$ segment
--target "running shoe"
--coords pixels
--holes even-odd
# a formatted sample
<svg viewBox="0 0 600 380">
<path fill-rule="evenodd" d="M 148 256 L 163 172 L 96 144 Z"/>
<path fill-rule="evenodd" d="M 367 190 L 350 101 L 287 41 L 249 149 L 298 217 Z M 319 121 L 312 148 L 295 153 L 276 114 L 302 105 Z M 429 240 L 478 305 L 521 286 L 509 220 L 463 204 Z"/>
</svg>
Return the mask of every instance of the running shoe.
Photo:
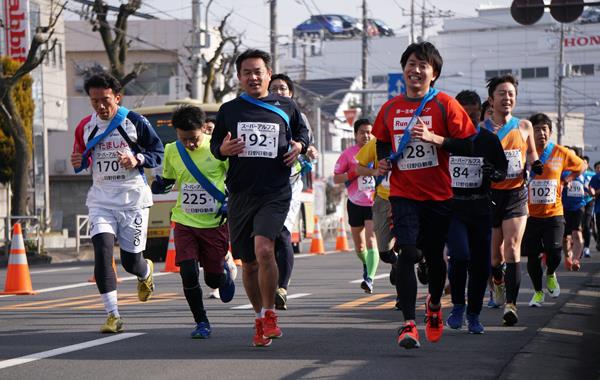
<svg viewBox="0 0 600 380">
<path fill-rule="evenodd" d="M 504 308 L 503 321 L 504 325 L 508 326 L 512 326 L 516 324 L 518 321 L 517 309 L 516 305 L 511 303 L 507 303 Z"/>
<path fill-rule="evenodd" d="M 275 308 L 278 310 L 287 310 L 287 290 L 283 288 L 278 288 L 275 295 Z"/>
<path fill-rule="evenodd" d="M 209 294 L 208 298 L 211 299 L 220 299 L 219 289 L 218 288 L 216 289 L 212 289 L 212 290 Z"/>
<path fill-rule="evenodd" d="M 533 296 L 529 304 L 530 307 L 542 307 L 542 305 L 545 300 L 545 296 L 543 291 L 535 291 Z"/>
<path fill-rule="evenodd" d="M 454 305 L 450 314 L 447 319 L 446 324 L 449 327 L 453 329 L 461 329 L 464 323 L 465 305 L 463 304 Z"/>
<path fill-rule="evenodd" d="M 496 308 L 500 307 L 495 303 L 493 296 L 494 293 L 493 290 L 489 290 L 489 299 L 487 305 L 488 308 Z"/>
<path fill-rule="evenodd" d="M 362 277 L 364 281 L 366 281 L 368 277 L 368 273 L 366 264 L 363 264 L 363 273 Z"/>
<path fill-rule="evenodd" d="M 390 251 L 385 251 L 379 252 L 380 260 L 388 264 L 395 264 L 397 261 L 397 254 L 392 250 L 388 250 Z"/>
<path fill-rule="evenodd" d="M 474 334 L 483 334 L 484 332 L 484 326 L 480 323 L 478 314 L 473 314 L 467 313 L 466 316 L 468 329 L 469 333 Z"/>
<path fill-rule="evenodd" d="M 419 335 L 416 326 L 414 322 L 406 322 L 404 326 L 398 329 L 398 337 L 397 342 L 400 347 L 404 347 L 405 349 L 420 348 Z"/>
<path fill-rule="evenodd" d="M 226 260 L 224 264 L 224 273 L 226 277 L 224 283 L 219 288 L 219 292 L 220 298 L 222 302 L 226 303 L 230 302 L 233 298 L 235 294 L 235 285 L 231 270 Z"/>
<path fill-rule="evenodd" d="M 116 316 L 112 313 L 111 312 L 108 316 L 106 321 L 99 331 L 102 333 L 119 333 L 123 331 L 123 321 L 121 318 Z"/>
<path fill-rule="evenodd" d="M 268 338 L 279 338 L 283 336 L 281 329 L 277 326 L 277 322 L 278 316 L 271 310 L 267 310 L 263 319 L 262 317 L 263 329 L 263 337 Z"/>
<path fill-rule="evenodd" d="M 423 258 L 418 262 L 417 267 L 417 277 L 420 283 L 424 285 L 428 285 L 428 267 L 426 262 L 424 258 Z"/>
<path fill-rule="evenodd" d="M 567 271 L 571 271 L 572 270 L 573 260 L 572 255 L 570 252 L 569 254 L 565 256 L 564 264 Z"/>
<path fill-rule="evenodd" d="M 592 257 L 591 256 L 589 247 L 585 247 L 583 250 L 583 256 L 586 258 Z"/>
<path fill-rule="evenodd" d="M 232 279 L 235 280 L 237 277 L 237 266 L 233 257 L 232 256 L 231 252 L 228 252 L 225 257 L 225 263 L 228 267 L 230 271 Z"/>
<path fill-rule="evenodd" d="M 253 346 L 258 347 L 265 347 L 270 345 L 271 343 L 271 339 L 267 338 L 264 337 L 263 327 L 263 323 L 262 318 L 258 318 L 256 319 L 255 320 L 255 334 L 253 338 Z"/>
<path fill-rule="evenodd" d="M 366 292 L 364 293 L 371 294 L 373 291 L 373 283 L 372 279 L 368 278 L 366 280 L 362 281 L 361 286 L 361 288 Z"/>
<path fill-rule="evenodd" d="M 396 284 L 396 278 L 397 264 L 392 264 L 394 265 L 391 265 L 390 275 L 389 280 L 392 286 L 395 286 Z"/>
<path fill-rule="evenodd" d="M 546 276 L 546 280 L 547 290 L 549 294 L 552 298 L 556 298 L 559 297 L 560 293 L 560 288 L 559 284 L 557 280 L 556 273 L 554 273 L 554 274 Z"/>
<path fill-rule="evenodd" d="M 493 280 L 494 294 L 494 300 L 496 307 L 499 307 L 505 304 L 506 300 L 505 295 L 505 285 L 503 281 L 501 283 L 497 283 L 495 279 Z"/>
<path fill-rule="evenodd" d="M 581 269 L 581 265 L 580 260 L 574 258 L 572 266 L 572 271 L 576 271 L 576 272 L 580 270 Z"/>
<path fill-rule="evenodd" d="M 138 280 L 137 290 L 138 294 L 138 298 L 141 302 L 145 302 L 150 299 L 154 290 L 153 273 L 153 262 L 147 258 L 146 261 L 149 267 L 149 273 L 148 277 L 144 280 Z"/>
<path fill-rule="evenodd" d="M 426 322 L 425 332 L 427 340 L 434 343 L 439 341 L 442 335 L 443 329 L 443 319 L 442 315 L 441 304 L 437 310 L 432 310 L 430 307 L 430 294 L 426 300 L 426 313 L 425 324 Z"/>
<path fill-rule="evenodd" d="M 198 323 L 195 329 L 190 334 L 191 338 L 196 339 L 206 339 L 210 336 L 211 332 L 211 330 L 210 326 L 208 322 L 202 322 Z"/>
</svg>

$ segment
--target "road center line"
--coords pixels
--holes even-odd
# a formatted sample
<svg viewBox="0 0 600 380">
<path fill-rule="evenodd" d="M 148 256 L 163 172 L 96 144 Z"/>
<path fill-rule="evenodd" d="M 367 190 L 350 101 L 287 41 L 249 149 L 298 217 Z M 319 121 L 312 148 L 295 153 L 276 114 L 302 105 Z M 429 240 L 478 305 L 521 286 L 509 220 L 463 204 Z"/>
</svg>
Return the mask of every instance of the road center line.
<svg viewBox="0 0 600 380">
<path fill-rule="evenodd" d="M 288 297 L 286 298 L 289 299 L 299 298 L 311 295 L 311 293 L 297 293 L 286 296 Z M 230 308 L 233 310 L 247 310 L 252 309 L 252 305 L 250 304 L 243 304 L 245 305 L 241 305 Z"/>
<path fill-rule="evenodd" d="M 63 347 L 55 349 L 32 354 L 8 360 L 0 361 L 0 369 L 16 366 L 39 360 L 64 354 L 114 342 L 134 337 L 145 334 L 146 333 L 122 333 L 122 334 L 94 340 L 86 342 Z"/>
<path fill-rule="evenodd" d="M 380 274 L 375 276 L 374 279 L 380 279 L 389 277 L 389 273 L 383 273 L 385 274 Z M 350 283 L 360 283 L 365 280 L 361 279 L 350 281 Z"/>
</svg>

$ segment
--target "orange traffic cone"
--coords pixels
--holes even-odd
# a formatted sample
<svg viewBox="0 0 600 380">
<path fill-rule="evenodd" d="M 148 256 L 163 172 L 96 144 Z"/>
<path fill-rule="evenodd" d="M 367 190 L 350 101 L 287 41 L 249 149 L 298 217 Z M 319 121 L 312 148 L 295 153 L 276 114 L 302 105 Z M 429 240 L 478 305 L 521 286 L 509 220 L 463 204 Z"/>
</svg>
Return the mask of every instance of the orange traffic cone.
<svg viewBox="0 0 600 380">
<path fill-rule="evenodd" d="M 112 259 L 112 267 L 116 277 L 117 283 L 121 283 L 122 280 L 118 277 L 118 274 L 116 265 L 114 257 Z M 96 275 L 92 274 L 92 277 L 89 278 L 88 281 L 89 282 L 95 283 L 96 281 L 95 276 Z"/>
<path fill-rule="evenodd" d="M 169 238 L 168 247 L 165 262 L 165 266 L 162 272 L 166 272 L 179 273 L 181 269 L 176 265 L 175 260 L 176 255 L 174 239 L 174 223 L 171 223 L 170 233 Z"/>
<path fill-rule="evenodd" d="M 312 254 L 324 254 L 325 252 L 324 245 L 321 233 L 320 227 L 319 220 L 317 216 L 315 216 L 314 219 L 314 232 L 312 238 L 310 250 L 311 255 Z"/>
<path fill-rule="evenodd" d="M 0 292 L 0 294 L 5 294 L 28 295 L 37 294 L 32 289 L 32 285 L 28 265 L 22 232 L 20 223 L 16 223 L 13 228 L 13 232 L 11 244 L 4 292 Z"/>
<path fill-rule="evenodd" d="M 336 251 L 350 251 L 348 243 L 346 231 L 343 217 L 340 218 L 340 223 L 338 227 L 338 232 L 336 240 Z"/>
</svg>

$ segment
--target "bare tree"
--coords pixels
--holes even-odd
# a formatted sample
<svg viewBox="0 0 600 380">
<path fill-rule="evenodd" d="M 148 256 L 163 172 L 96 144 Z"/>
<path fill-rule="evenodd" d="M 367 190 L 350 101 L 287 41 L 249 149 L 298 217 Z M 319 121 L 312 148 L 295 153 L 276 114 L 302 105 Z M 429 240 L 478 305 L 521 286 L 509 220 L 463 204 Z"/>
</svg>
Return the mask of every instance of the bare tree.
<svg viewBox="0 0 600 380">
<path fill-rule="evenodd" d="M 64 5 L 57 4 L 51 1 L 48 25 L 37 27 L 30 44 L 29 51 L 25 61 L 11 74 L 0 72 L 0 117 L 3 121 L 2 126 L 4 133 L 13 140 L 17 159 L 15 160 L 14 175 L 12 183 L 13 196 L 12 201 L 12 215 L 25 215 L 27 211 L 27 193 L 29 182 L 29 171 L 32 160 L 32 156 L 23 121 L 18 111 L 15 100 L 11 94 L 13 89 L 21 79 L 41 64 L 45 58 L 55 47 L 57 39 L 53 38 L 56 24 L 64 9 Z"/>
<path fill-rule="evenodd" d="M 109 9 L 109 5 L 102 0 L 94 0 L 93 8 L 96 18 L 91 20 L 93 26 L 93 30 L 99 32 L 106 52 L 109 60 L 111 74 L 118 79 L 123 87 L 134 79 L 143 71 L 144 67 L 142 63 L 136 63 L 130 72 L 126 74 L 126 67 L 127 55 L 131 40 L 127 39 L 128 18 L 138 10 L 142 4 L 142 0 L 130 0 L 120 5 L 116 21 L 114 27 L 107 21 L 107 17 Z"/>
<path fill-rule="evenodd" d="M 235 90 L 236 86 L 231 82 L 235 73 L 235 61 L 239 53 L 239 49 L 242 43 L 241 36 L 230 36 L 226 30 L 227 20 L 232 14 L 230 11 L 221 21 L 218 30 L 220 37 L 220 42 L 215 51 L 212 58 L 209 60 L 203 55 L 204 60 L 206 61 L 203 102 L 208 103 L 210 99 L 210 93 L 212 92 L 214 101 L 218 103 L 222 101 L 223 97 Z M 216 80 L 219 74 L 224 78 L 222 88 Z M 231 48 L 225 51 L 229 44 Z"/>
</svg>

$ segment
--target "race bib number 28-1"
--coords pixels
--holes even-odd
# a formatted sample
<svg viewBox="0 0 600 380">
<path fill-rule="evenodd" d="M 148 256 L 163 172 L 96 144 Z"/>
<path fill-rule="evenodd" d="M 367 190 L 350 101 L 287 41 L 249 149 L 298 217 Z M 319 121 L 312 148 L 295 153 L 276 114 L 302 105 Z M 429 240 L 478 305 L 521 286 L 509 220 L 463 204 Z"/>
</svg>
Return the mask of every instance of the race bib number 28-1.
<svg viewBox="0 0 600 380">
<path fill-rule="evenodd" d="M 278 151 L 279 125 L 275 123 L 245 122 L 238 122 L 237 135 L 240 138 L 245 142 L 245 150 L 237 157 L 253 157 L 276 158 Z"/>
</svg>

